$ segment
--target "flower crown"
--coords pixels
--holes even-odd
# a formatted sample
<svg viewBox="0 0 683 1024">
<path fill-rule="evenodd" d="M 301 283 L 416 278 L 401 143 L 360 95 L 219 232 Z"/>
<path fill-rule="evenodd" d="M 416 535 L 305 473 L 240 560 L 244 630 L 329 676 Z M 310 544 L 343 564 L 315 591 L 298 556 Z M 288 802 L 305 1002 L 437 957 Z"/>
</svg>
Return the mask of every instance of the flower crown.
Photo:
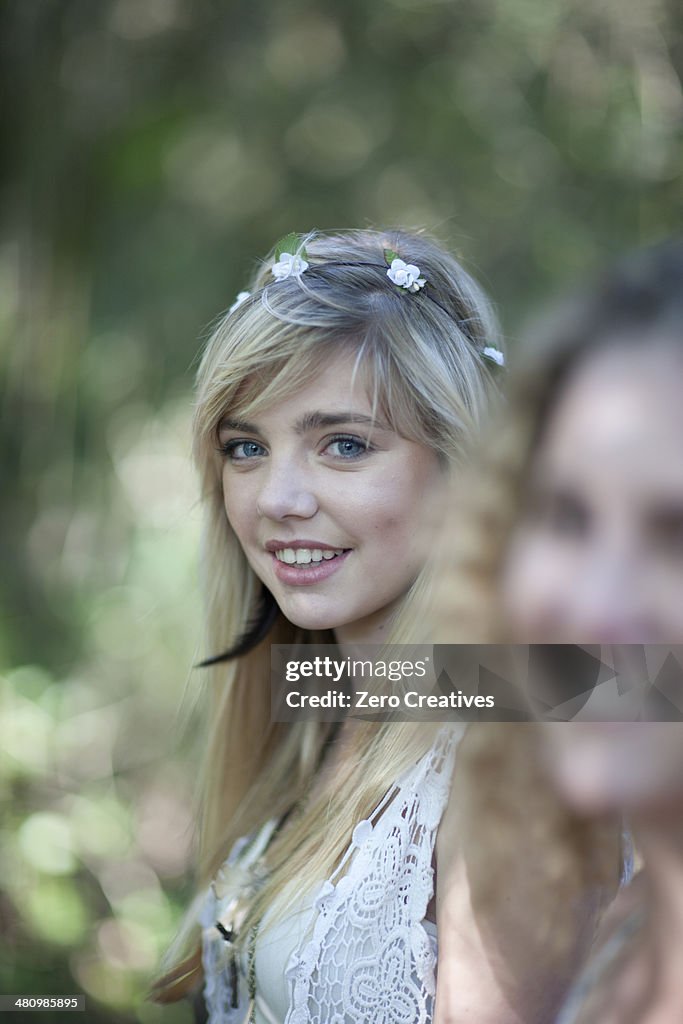
<svg viewBox="0 0 683 1024">
<path fill-rule="evenodd" d="M 419 266 L 406 262 L 392 249 L 386 247 L 383 251 L 385 263 L 363 262 L 326 261 L 325 266 L 362 266 L 387 268 L 386 275 L 396 287 L 414 294 L 422 291 L 428 283 L 428 279 L 422 275 Z M 290 233 L 280 240 L 274 248 L 275 261 L 271 267 L 272 276 L 278 281 L 293 277 L 299 277 L 311 267 L 302 238 L 297 233 Z M 491 345 L 478 350 L 483 357 L 499 366 L 505 365 L 504 353 Z M 231 313 L 250 297 L 250 291 L 241 291 L 228 311 Z M 428 291 L 424 291 L 424 295 L 450 317 L 454 316 Z"/>
</svg>

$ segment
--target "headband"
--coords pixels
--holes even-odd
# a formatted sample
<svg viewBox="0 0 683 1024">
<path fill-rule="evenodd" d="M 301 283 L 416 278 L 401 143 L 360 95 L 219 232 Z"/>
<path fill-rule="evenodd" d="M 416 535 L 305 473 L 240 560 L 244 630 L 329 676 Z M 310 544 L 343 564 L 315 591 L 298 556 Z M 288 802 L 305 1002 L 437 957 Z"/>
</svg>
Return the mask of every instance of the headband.
<svg viewBox="0 0 683 1024">
<path fill-rule="evenodd" d="M 419 266 L 405 262 L 393 249 L 385 248 L 383 251 L 385 262 L 363 262 L 327 261 L 319 266 L 360 267 L 373 267 L 383 269 L 393 285 L 412 294 L 421 293 L 452 319 L 455 319 L 449 310 L 425 288 L 429 283 L 427 277 L 422 275 Z M 300 277 L 307 271 L 317 269 L 308 262 L 306 250 L 299 235 L 291 232 L 278 242 L 274 250 L 275 261 L 271 268 L 272 275 L 278 281 L 293 277 Z M 500 367 L 506 363 L 503 352 L 494 346 L 487 346 L 479 350 L 480 355 Z M 231 313 L 250 297 L 251 292 L 241 291 L 227 312 Z"/>
</svg>

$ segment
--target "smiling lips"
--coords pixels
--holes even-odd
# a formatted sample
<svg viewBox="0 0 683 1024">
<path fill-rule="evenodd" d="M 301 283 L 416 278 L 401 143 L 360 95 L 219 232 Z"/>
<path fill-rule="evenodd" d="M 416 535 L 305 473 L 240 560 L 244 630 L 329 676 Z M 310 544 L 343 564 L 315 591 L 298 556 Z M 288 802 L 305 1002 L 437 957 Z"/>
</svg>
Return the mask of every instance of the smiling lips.
<svg viewBox="0 0 683 1024">
<path fill-rule="evenodd" d="M 287 547 L 284 542 L 268 541 L 265 546 L 273 557 L 275 574 L 281 582 L 297 585 L 309 585 L 324 580 L 334 573 L 346 559 L 350 549 L 339 548 L 308 541 L 289 542 Z"/>
</svg>

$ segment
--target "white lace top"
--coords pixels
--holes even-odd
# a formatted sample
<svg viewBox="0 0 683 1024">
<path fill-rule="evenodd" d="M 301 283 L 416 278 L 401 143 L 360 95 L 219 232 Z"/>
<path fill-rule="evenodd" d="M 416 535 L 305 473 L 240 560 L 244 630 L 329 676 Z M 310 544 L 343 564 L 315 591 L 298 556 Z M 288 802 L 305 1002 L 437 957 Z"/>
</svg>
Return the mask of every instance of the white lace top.
<svg viewBox="0 0 683 1024">
<path fill-rule="evenodd" d="M 372 813 L 356 825 L 348 849 L 331 877 L 302 896 L 283 917 L 269 927 L 266 914 L 256 943 L 256 1019 L 259 1024 L 361 1024 L 370 1020 L 379 1024 L 430 1024 L 435 992 L 436 940 L 435 926 L 424 918 L 434 891 L 433 852 L 437 829 L 447 802 L 456 748 L 464 729 L 456 725 L 441 728 L 431 749 L 416 763 L 405 770 Z M 216 927 L 240 884 L 267 845 L 276 823 L 270 822 L 255 836 L 236 845 L 226 863 L 234 882 L 228 887 L 214 884 L 207 894 L 201 915 L 206 1002 L 210 1024 L 241 1024 L 249 1015 L 244 977 L 236 987 L 225 940 Z"/>
</svg>

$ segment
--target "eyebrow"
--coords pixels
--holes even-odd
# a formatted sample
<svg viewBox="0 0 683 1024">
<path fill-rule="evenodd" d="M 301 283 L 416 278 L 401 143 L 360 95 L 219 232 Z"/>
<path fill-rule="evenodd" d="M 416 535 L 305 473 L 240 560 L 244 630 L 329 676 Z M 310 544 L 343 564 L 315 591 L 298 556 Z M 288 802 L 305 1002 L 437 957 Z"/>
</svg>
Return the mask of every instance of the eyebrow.
<svg viewBox="0 0 683 1024">
<path fill-rule="evenodd" d="M 304 434 L 310 430 L 337 426 L 349 423 L 372 426 L 376 429 L 388 429 L 384 424 L 371 416 L 353 411 L 344 411 L 325 413 L 318 411 L 303 414 L 295 424 L 295 431 L 300 434 Z M 225 417 L 218 423 L 218 432 L 225 430 L 233 430 L 247 433 L 260 434 L 260 429 L 255 423 Z"/>
</svg>

